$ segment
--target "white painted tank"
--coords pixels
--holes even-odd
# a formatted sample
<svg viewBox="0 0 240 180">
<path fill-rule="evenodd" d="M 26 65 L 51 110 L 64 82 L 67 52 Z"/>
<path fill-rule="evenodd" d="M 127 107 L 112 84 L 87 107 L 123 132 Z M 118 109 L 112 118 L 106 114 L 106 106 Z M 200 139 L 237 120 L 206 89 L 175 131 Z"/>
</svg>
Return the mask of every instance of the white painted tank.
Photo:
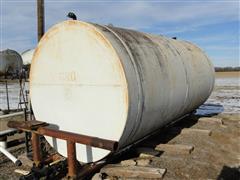
<svg viewBox="0 0 240 180">
<path fill-rule="evenodd" d="M 35 49 L 29 49 L 25 51 L 21 54 L 23 61 L 23 65 L 30 65 L 32 61 L 33 56 Z"/>
<path fill-rule="evenodd" d="M 9 49 L 5 49 L 7 50 L 0 51 L 0 75 L 13 74 L 17 74 L 21 71 L 22 65 L 23 64 L 21 56 L 17 51 Z"/>
<path fill-rule="evenodd" d="M 30 92 L 33 109 L 36 119 L 50 123 L 57 129 L 118 141 L 120 150 L 163 126 L 192 111 L 204 103 L 211 93 L 214 85 L 214 69 L 208 58 L 197 46 L 185 41 L 169 39 L 163 36 L 158 36 L 126 29 L 105 26 L 76 21 L 65 21 L 54 26 L 46 33 L 39 43 L 34 55 L 30 75 Z M 84 162 L 97 161 L 108 155 L 109 151 L 77 144 L 77 159 Z M 65 141 L 46 138 L 54 146 L 60 154 L 66 156 L 66 145 Z"/>
</svg>

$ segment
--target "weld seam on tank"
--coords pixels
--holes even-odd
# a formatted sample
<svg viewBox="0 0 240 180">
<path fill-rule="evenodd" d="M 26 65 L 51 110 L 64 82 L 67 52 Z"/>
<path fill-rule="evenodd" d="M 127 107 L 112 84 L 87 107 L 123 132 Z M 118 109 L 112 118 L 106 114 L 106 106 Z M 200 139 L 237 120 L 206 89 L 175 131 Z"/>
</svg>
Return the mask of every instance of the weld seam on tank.
<svg viewBox="0 0 240 180">
<path fill-rule="evenodd" d="M 210 60 L 207 55 L 204 53 L 205 52 L 200 49 L 202 51 L 203 54 L 206 58 L 210 68 L 213 67 L 213 65 L 212 62 Z M 212 84 L 214 85 L 209 89 L 209 94 L 211 94 L 212 91 L 213 91 L 214 88 L 215 80 L 214 78 L 212 79 Z M 215 72 L 215 70 L 213 70 Z M 210 96 L 210 95 L 209 96 Z"/>
<path fill-rule="evenodd" d="M 189 86 L 190 86 L 188 73 L 185 62 L 184 61 L 182 56 L 178 55 L 182 64 L 183 64 L 184 72 L 185 70 L 186 82 L 186 86 L 187 84 L 185 98 L 183 108 L 182 112 L 183 111 L 184 113 L 187 109 L 186 110 L 187 106 L 187 103 L 186 105 L 187 100 L 189 97 Z M 178 40 L 176 41 L 177 40 L 172 41 L 175 42 L 171 45 L 173 45 L 175 50 L 177 51 L 178 47 L 176 47 L 174 43 L 178 42 Z M 184 45 L 183 48 L 185 48 Z M 188 50 L 187 51 L 188 53 Z"/>
<path fill-rule="evenodd" d="M 136 61 L 135 61 L 133 56 L 129 48 L 126 44 L 117 33 L 116 33 L 110 28 L 106 26 L 101 26 L 104 27 L 112 33 L 121 43 L 127 52 L 131 61 L 132 61 L 133 66 L 136 74 L 137 74 L 138 86 L 141 87 L 139 93 L 139 102 L 138 106 L 141 110 L 140 112 L 139 109 L 137 115 L 136 119 L 135 124 L 141 124 L 142 118 L 142 112 L 144 104 L 144 100 L 141 98 L 144 97 L 143 92 L 144 94 L 140 76 L 139 70 L 136 65 Z M 134 126 L 131 131 L 129 136 L 134 136 L 137 131 L 137 127 L 135 126 Z"/>
</svg>

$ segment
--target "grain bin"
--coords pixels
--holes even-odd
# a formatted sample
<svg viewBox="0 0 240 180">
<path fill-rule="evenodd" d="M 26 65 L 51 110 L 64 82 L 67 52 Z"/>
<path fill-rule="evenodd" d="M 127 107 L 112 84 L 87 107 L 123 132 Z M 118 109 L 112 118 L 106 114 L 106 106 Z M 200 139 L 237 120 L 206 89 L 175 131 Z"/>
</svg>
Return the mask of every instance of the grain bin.
<svg viewBox="0 0 240 180">
<path fill-rule="evenodd" d="M 30 75 L 30 92 L 33 109 L 36 119 L 50 123 L 53 128 L 111 140 L 118 141 L 120 150 L 156 130 L 192 111 L 204 103 L 211 93 L 214 85 L 214 69 L 208 58 L 197 46 L 185 41 L 170 39 L 163 36 L 152 35 L 131 30 L 70 20 L 60 23 L 49 29 L 39 43 L 34 54 Z M 97 161 L 108 155 L 109 151 L 77 144 L 77 159 L 84 162 Z M 67 156 L 65 141 L 46 137 L 49 143 L 61 154 Z"/>
</svg>

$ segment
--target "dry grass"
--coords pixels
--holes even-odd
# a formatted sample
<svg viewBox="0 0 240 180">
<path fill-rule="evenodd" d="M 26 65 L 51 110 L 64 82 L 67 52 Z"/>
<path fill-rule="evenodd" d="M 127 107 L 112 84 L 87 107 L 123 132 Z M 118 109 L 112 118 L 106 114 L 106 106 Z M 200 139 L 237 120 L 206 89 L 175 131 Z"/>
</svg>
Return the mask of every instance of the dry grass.
<svg viewBox="0 0 240 180">
<path fill-rule="evenodd" d="M 234 71 L 230 72 L 215 72 L 215 77 L 218 78 L 240 78 L 240 71 Z"/>
</svg>

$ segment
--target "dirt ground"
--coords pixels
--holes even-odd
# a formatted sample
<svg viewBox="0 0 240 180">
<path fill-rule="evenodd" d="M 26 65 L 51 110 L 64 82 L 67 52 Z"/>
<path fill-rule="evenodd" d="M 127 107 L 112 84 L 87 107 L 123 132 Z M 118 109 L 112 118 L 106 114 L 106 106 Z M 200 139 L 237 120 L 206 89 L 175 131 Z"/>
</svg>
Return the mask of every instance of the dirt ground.
<svg viewBox="0 0 240 180">
<path fill-rule="evenodd" d="M 156 145 L 164 143 L 171 144 L 176 144 L 191 145 L 195 147 L 191 154 L 183 155 L 174 155 L 163 152 L 153 157 L 148 157 L 151 163 L 146 166 L 166 169 L 167 171 L 163 179 L 169 180 L 172 179 L 216 179 L 223 180 L 227 179 L 236 180 L 240 179 L 240 103 L 239 72 L 223 73 L 216 73 L 216 85 L 214 91 L 209 99 L 204 106 L 200 107 L 197 114 L 183 119 L 175 124 L 171 127 L 165 129 L 155 136 L 147 140 L 134 149 L 128 155 L 124 155 L 114 162 L 117 164 L 126 159 L 140 160 L 138 149 L 143 147 L 153 149 Z M 21 176 L 13 171 L 16 169 L 20 169 L 29 170 L 29 167 L 25 166 L 17 167 L 2 154 L 0 154 L 0 179 L 17 179 Z M 212 132 L 211 136 L 195 133 L 197 134 L 184 134 L 180 133 L 183 128 L 205 129 L 213 131 Z M 222 118 L 223 124 L 200 122 L 198 119 L 205 116 Z M 16 156 L 22 154 L 25 150 L 23 145 L 22 145 L 9 149 Z M 106 176 L 109 179 L 127 179 L 129 178 Z"/>
<path fill-rule="evenodd" d="M 239 114 L 231 114 L 231 116 L 224 116 L 223 114 L 220 116 L 224 117 L 223 121 L 224 125 L 209 124 L 198 122 L 194 124 L 187 126 L 187 120 L 179 123 L 179 126 L 182 128 L 188 127 L 198 129 L 203 129 L 212 130 L 212 135 L 210 136 L 203 135 L 197 134 L 177 134 L 166 143 L 171 144 L 176 144 L 193 145 L 195 150 L 189 155 L 169 155 L 164 153 L 159 157 L 153 158 L 153 162 L 152 164 L 158 167 L 168 169 L 164 179 L 232 179 L 239 179 L 240 167 L 240 133 L 239 129 L 240 127 L 239 120 L 235 119 L 239 118 Z"/>
</svg>

